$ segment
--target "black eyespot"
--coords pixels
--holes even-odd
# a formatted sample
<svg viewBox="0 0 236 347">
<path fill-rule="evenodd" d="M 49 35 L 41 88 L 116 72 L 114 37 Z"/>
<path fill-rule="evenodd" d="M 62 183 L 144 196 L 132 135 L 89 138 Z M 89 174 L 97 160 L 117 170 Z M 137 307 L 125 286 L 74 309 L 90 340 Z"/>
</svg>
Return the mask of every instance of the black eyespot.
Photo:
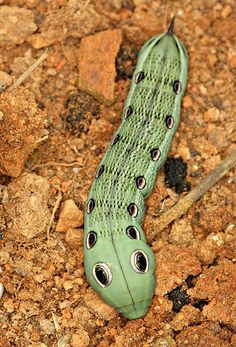
<svg viewBox="0 0 236 347">
<path fill-rule="evenodd" d="M 145 79 L 144 78 L 144 74 L 141 70 L 141 72 L 138 72 L 135 76 L 135 80 L 134 80 L 137 85 L 141 80 Z"/>
<path fill-rule="evenodd" d="M 87 236 L 86 243 L 87 249 L 90 249 L 96 244 L 97 240 L 97 235 L 94 231 L 90 231 Z"/>
<path fill-rule="evenodd" d="M 136 179 L 136 185 L 139 190 L 141 190 L 145 187 L 146 183 L 146 181 L 144 177 L 142 176 L 138 176 Z"/>
<path fill-rule="evenodd" d="M 167 116 L 165 120 L 167 128 L 169 129 L 173 128 L 174 124 L 174 120 L 172 116 Z"/>
<path fill-rule="evenodd" d="M 151 153 L 151 157 L 153 161 L 158 161 L 160 159 L 161 153 L 159 149 L 157 148 L 153 148 L 155 149 L 152 149 L 150 153 Z"/>
<path fill-rule="evenodd" d="M 129 237 L 129 238 L 133 239 L 138 240 L 140 239 L 140 235 L 139 232 L 136 227 L 132 226 L 129 226 L 126 230 L 126 232 Z"/>
<path fill-rule="evenodd" d="M 131 203 L 128 207 L 128 211 L 129 213 L 132 217 L 136 217 L 138 214 L 138 209 L 136 204 L 135 203 Z"/>
<path fill-rule="evenodd" d="M 110 269 L 106 263 L 98 263 L 94 265 L 93 270 L 93 275 L 96 281 L 100 286 L 104 288 L 108 286 L 112 281 L 112 273 Z"/>
<path fill-rule="evenodd" d="M 126 119 L 131 115 L 133 111 L 131 106 L 128 106 L 125 111 L 124 116 L 125 120 Z"/>
<path fill-rule="evenodd" d="M 111 146 L 115 145 L 119 140 L 120 138 L 119 134 L 118 134 L 114 136 L 111 142 Z"/>
<path fill-rule="evenodd" d="M 180 93 L 182 89 L 182 85 L 180 81 L 176 80 L 177 81 L 174 81 L 173 85 L 173 89 L 174 91 L 177 95 L 180 94 Z"/>
<path fill-rule="evenodd" d="M 98 169 L 95 176 L 96 179 L 100 177 L 104 171 L 104 165 L 101 165 Z"/>
<path fill-rule="evenodd" d="M 95 207 L 95 203 L 94 199 L 90 199 L 87 205 L 87 213 L 90 214 L 94 208 Z"/>
<path fill-rule="evenodd" d="M 131 256 L 131 265 L 134 270 L 139 273 L 145 273 L 148 271 L 149 267 L 149 262 L 148 257 L 144 252 L 140 250 L 137 250 L 133 252 Z"/>
</svg>

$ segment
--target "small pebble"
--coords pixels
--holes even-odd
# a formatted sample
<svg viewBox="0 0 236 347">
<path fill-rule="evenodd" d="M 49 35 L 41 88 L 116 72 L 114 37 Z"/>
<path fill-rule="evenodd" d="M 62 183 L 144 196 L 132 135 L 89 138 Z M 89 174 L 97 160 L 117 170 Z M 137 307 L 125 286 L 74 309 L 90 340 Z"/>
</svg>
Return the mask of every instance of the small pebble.
<svg viewBox="0 0 236 347">
<path fill-rule="evenodd" d="M 193 101 L 191 97 L 188 95 L 184 97 L 183 102 L 183 107 L 187 109 L 188 108 L 189 108 L 193 105 Z"/>
<path fill-rule="evenodd" d="M 11 85 L 12 83 L 12 77 L 5 72 L 4 71 L 0 71 L 0 91 L 4 90 L 5 89 Z"/>
<path fill-rule="evenodd" d="M 75 228 L 83 225 L 83 212 L 80 210 L 72 199 L 68 199 L 70 200 L 66 200 L 63 207 L 56 227 L 56 231 L 59 232 L 65 232 L 69 230 L 71 228 Z"/>
<path fill-rule="evenodd" d="M 44 319 L 40 321 L 40 328 L 48 335 L 53 334 L 55 330 L 55 327 L 53 323 L 47 319 Z"/>
<path fill-rule="evenodd" d="M 219 120 L 220 112 L 220 110 L 215 107 L 213 107 L 209 109 L 204 113 L 203 118 L 204 116 L 204 121 L 207 122 L 215 122 Z"/>
</svg>

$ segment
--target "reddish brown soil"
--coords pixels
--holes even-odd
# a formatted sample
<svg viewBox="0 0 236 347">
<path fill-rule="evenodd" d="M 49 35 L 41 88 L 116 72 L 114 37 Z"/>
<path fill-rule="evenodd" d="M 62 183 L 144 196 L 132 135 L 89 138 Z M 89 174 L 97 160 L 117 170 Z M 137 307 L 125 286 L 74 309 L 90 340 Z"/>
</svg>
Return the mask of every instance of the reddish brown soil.
<svg viewBox="0 0 236 347">
<path fill-rule="evenodd" d="M 5 0 L 0 8 L 0 87 L 2 91 L 0 98 L 0 171 L 0 229 L 3 239 L 0 243 L 0 282 L 5 287 L 0 302 L 0 346 L 34 347 L 69 346 L 129 347 L 150 346 L 225 347 L 236 346 L 236 271 L 235 266 L 236 233 L 235 222 L 236 208 L 235 169 L 230 172 L 195 204 L 185 216 L 164 230 L 152 245 L 156 258 L 157 287 L 151 308 L 144 318 L 133 321 L 127 320 L 102 301 L 86 282 L 83 264 L 83 211 L 85 202 L 97 165 L 103 156 L 115 129 L 119 126 L 124 102 L 127 95 L 138 51 L 147 38 L 166 29 L 172 14 L 176 16 L 176 33 L 186 44 L 190 59 L 188 85 L 182 108 L 180 125 L 168 156 L 181 157 L 187 164 L 187 180 L 193 187 L 235 148 L 236 134 L 235 127 L 236 15 L 234 1 L 200 1 L 106 0 L 91 1 L 61 0 L 50 1 L 32 0 Z M 161 171 L 153 192 L 148 201 L 146 221 L 157 217 L 169 209 L 183 196 L 165 186 L 163 170 Z M 47 58 L 20 87 L 13 92 L 5 91 L 44 51 L 49 48 Z M 90 63 L 98 69 L 85 81 L 80 77 Z M 96 46 L 101 44 L 101 39 L 106 40 L 104 57 Z M 86 56 L 92 58 L 94 49 L 94 61 L 86 61 Z M 102 63 L 106 61 L 106 69 L 102 70 Z"/>
</svg>

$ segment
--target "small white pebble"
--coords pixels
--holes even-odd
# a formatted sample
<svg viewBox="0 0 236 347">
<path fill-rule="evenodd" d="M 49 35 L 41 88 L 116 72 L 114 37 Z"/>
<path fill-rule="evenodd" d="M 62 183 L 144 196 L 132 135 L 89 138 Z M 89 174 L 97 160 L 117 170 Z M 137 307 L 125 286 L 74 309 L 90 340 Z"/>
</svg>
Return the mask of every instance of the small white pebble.
<svg viewBox="0 0 236 347">
<path fill-rule="evenodd" d="M 223 240 L 220 235 L 212 235 L 212 240 L 218 245 L 216 246 L 220 246 L 224 243 Z"/>
<path fill-rule="evenodd" d="M 73 170 L 73 171 L 77 176 L 79 173 L 80 169 L 78 167 L 74 167 Z"/>
<path fill-rule="evenodd" d="M 4 290 L 4 287 L 2 283 L 0 283 L 0 300 L 2 298 Z"/>
<path fill-rule="evenodd" d="M 224 231 L 228 232 L 234 229 L 235 225 L 233 224 L 229 224 L 226 228 L 226 230 Z"/>
</svg>

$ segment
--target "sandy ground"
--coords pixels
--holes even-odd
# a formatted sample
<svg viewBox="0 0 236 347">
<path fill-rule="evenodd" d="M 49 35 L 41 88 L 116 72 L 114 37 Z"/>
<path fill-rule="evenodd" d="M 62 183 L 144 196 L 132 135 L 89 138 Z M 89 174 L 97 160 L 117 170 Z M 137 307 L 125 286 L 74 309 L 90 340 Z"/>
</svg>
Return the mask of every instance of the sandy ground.
<svg viewBox="0 0 236 347">
<path fill-rule="evenodd" d="M 235 119 L 236 23 L 235 2 L 231 0 L 224 1 L 208 0 L 191 1 L 111 0 L 84 1 L 66 0 L 45 1 L 35 0 L 2 0 L 0 8 L 0 134 L 0 239 L 0 346 L 62 347 L 67 346 L 131 347 L 136 346 L 169 347 L 236 346 L 236 271 L 235 264 L 236 235 L 235 222 L 236 208 L 235 169 L 231 171 L 183 216 L 164 230 L 151 244 L 156 257 L 157 287 L 151 308 L 145 318 L 129 321 L 103 302 L 86 282 L 83 264 L 83 208 L 96 168 L 110 142 L 113 133 L 120 123 L 123 104 L 129 89 L 130 81 L 140 46 L 151 36 L 165 30 L 172 15 L 176 15 L 176 33 L 186 45 L 190 61 L 188 84 L 181 113 L 181 122 L 168 157 L 182 158 L 187 165 L 186 182 L 193 187 L 235 148 L 236 123 Z M 153 193 L 147 201 L 147 213 L 144 225 L 148 240 L 149 222 L 169 210 L 186 192 L 179 193 L 166 185 L 164 171 L 160 171 Z M 47 57 L 21 86 L 11 91 L 8 87 L 49 48 Z"/>
</svg>

